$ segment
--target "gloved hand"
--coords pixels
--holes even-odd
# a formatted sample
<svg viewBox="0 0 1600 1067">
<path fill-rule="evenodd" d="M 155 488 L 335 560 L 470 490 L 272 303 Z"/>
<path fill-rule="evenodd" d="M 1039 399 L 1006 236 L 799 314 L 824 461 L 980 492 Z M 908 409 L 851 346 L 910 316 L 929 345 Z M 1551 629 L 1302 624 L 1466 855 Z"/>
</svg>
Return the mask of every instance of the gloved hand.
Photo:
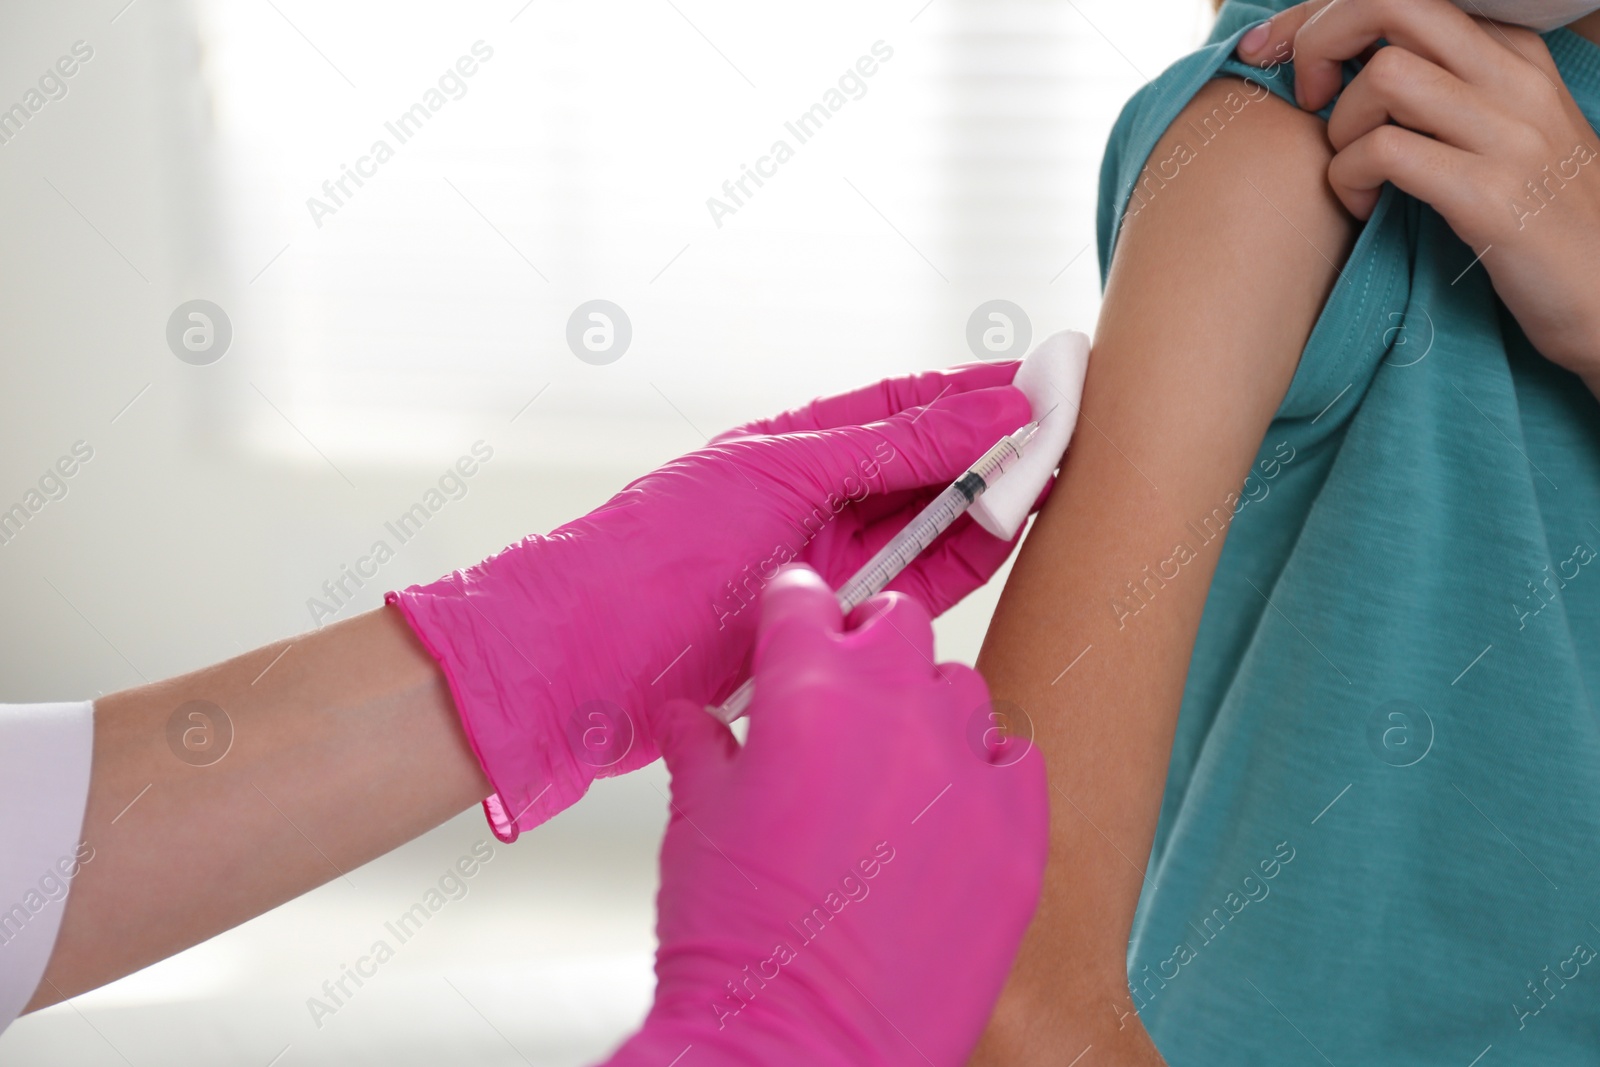
<svg viewBox="0 0 1600 1067">
<path fill-rule="evenodd" d="M 1042 757 L 1017 738 L 996 747 L 985 684 L 973 669 L 953 664 L 934 666 L 930 616 L 915 600 L 885 593 L 856 608 L 843 629 L 835 597 L 814 573 L 799 567 L 787 569 L 763 594 L 748 741 L 743 748 L 703 709 L 679 702 L 657 711 L 658 740 L 671 773 L 672 815 L 661 852 L 656 1001 L 642 1029 L 609 1060 L 609 1067 L 663 1067 L 692 1046 L 681 1065 L 962 1064 L 983 1030 L 1038 899 L 1047 850 L 1047 790 Z"/>
<path fill-rule="evenodd" d="M 472 746 L 495 792 L 484 804 L 495 834 L 507 842 L 578 800 L 594 777 L 630 771 L 655 759 L 655 745 L 637 724 L 671 697 L 717 704 L 737 685 L 751 648 L 755 597 L 781 564 L 798 559 L 814 567 L 835 587 L 847 579 L 927 502 L 997 441 L 1032 418 L 1029 403 L 1010 383 L 1018 364 L 981 364 L 890 380 L 725 434 L 634 482 L 594 512 L 547 535 L 530 537 L 466 571 L 389 596 L 444 671 Z M 964 517 L 893 583 L 940 613 L 990 578 L 1012 549 Z"/>
</svg>

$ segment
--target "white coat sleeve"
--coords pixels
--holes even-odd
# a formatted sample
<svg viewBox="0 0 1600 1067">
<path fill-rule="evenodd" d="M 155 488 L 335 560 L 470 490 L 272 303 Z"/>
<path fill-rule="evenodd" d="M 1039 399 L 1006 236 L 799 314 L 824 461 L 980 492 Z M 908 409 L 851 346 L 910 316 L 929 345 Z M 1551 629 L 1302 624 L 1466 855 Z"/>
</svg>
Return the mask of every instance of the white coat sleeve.
<svg viewBox="0 0 1600 1067">
<path fill-rule="evenodd" d="M 71 879 L 94 854 L 81 838 L 89 786 L 93 737 L 93 704 L 83 703 L 0 705 L 0 1030 L 4 1030 L 23 1010 L 43 976 L 57 936 Z"/>
</svg>

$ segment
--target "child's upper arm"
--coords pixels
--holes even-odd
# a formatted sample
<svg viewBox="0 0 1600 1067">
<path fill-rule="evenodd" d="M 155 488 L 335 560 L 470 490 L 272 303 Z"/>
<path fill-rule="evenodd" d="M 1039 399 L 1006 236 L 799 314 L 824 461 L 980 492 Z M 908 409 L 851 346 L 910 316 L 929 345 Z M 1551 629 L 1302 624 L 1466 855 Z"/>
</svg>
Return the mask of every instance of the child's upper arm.
<svg viewBox="0 0 1600 1067">
<path fill-rule="evenodd" d="M 1052 861 L 1039 911 L 977 1062 L 1044 1063 L 1086 1043 L 1138 1054 L 1138 1029 L 1117 1016 L 1128 1005 L 1125 962 L 1129 931 L 1156 825 L 1174 728 L 1193 642 L 1223 537 L 1205 541 L 1190 531 L 1234 499 L 1293 377 L 1303 348 L 1352 244 L 1355 228 L 1326 185 L 1329 147 L 1321 120 L 1235 78 L 1206 82 L 1151 151 L 1117 235 L 1076 434 L 1054 492 L 1024 545 L 996 612 L 979 663 L 997 701 L 1012 701 L 1030 716 L 1052 780 Z"/>
</svg>

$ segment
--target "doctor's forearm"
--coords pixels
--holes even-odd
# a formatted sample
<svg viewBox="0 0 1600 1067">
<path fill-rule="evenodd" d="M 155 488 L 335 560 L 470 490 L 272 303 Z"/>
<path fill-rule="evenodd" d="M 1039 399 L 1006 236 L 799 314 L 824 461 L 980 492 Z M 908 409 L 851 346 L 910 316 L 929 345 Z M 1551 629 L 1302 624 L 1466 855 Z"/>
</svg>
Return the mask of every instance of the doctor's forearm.
<svg viewBox="0 0 1600 1067">
<path fill-rule="evenodd" d="M 74 878 L 51 961 L 29 1011 L 111 981 L 215 935 L 375 858 L 470 806 L 491 791 L 463 733 L 442 673 L 395 609 L 384 608 L 187 675 L 109 696 L 96 702 L 93 767 L 82 839 L 94 852 Z"/>
</svg>

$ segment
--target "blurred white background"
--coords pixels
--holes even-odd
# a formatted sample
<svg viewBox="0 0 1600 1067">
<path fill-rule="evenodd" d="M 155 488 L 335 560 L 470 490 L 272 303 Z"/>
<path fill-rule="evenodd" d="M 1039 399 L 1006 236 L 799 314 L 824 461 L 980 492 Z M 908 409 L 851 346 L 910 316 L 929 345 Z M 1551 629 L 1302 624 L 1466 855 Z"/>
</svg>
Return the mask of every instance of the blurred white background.
<svg viewBox="0 0 1600 1067">
<path fill-rule="evenodd" d="M 376 607 L 384 590 L 429 579 L 594 507 L 629 479 L 735 423 L 890 374 L 970 360 L 965 322 L 980 302 L 1003 297 L 1027 310 L 1035 340 L 1066 326 L 1090 331 L 1099 301 L 1093 235 L 1097 170 L 1110 123 L 1133 90 L 1204 37 L 1206 0 L 920 0 L 757 5 L 718 0 L 362 4 L 292 0 L 67 0 L 7 7 L 0 43 L 0 110 L 18 101 L 79 40 L 94 54 L 0 149 L 5 242 L 0 271 L 5 370 L 0 399 L 0 511 L 22 501 L 51 463 L 84 441 L 94 456 L 0 551 L 6 622 L 0 649 L 0 702 L 86 697 L 179 673 L 315 625 L 308 603 L 479 440 L 494 450 L 489 462 L 337 617 Z M 115 985 L 19 1021 L 0 1041 L 5 1064 L 576 1064 L 595 1060 L 638 1021 L 649 999 L 654 850 L 664 818 L 655 769 L 601 786 L 568 815 L 507 848 L 337 1015 L 315 1024 L 305 1003 L 488 832 L 476 812 L 267 916 Z M 631 347 L 609 366 L 580 362 L 564 340 L 572 310 L 596 297 L 620 304 L 633 324 Z M 179 361 L 164 336 L 174 308 L 196 297 L 216 302 L 233 324 L 229 350 L 210 366 Z M 785 130 L 880 41 L 893 54 L 806 144 Z M 939 623 L 942 656 L 972 662 L 998 591 L 997 580 Z M 718 226 L 705 203 L 782 137 L 795 155 Z M 404 145 L 387 129 L 476 46 L 491 52 Z M 383 139 L 394 155 L 318 220 L 306 205 Z"/>
</svg>

